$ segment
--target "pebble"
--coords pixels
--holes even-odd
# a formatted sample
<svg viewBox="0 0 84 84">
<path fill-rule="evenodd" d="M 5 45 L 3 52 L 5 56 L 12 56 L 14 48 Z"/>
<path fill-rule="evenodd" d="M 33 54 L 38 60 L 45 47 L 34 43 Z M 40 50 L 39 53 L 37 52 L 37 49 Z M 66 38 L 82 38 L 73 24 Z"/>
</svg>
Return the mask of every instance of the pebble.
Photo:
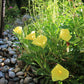
<svg viewBox="0 0 84 84">
<path fill-rule="evenodd" d="M 20 68 L 17 67 L 17 69 L 16 67 L 14 71 L 16 72 L 20 71 Z"/>
<path fill-rule="evenodd" d="M 9 58 L 5 60 L 4 63 L 6 64 L 10 64 L 10 59 Z"/>
<path fill-rule="evenodd" d="M 13 55 L 13 58 L 17 58 L 17 55 Z"/>
<path fill-rule="evenodd" d="M 4 60 L 0 59 L 0 63 Z"/>
<path fill-rule="evenodd" d="M 20 81 L 20 84 L 24 84 L 24 80 L 22 78 Z"/>
<path fill-rule="evenodd" d="M 11 58 L 11 63 L 14 64 L 15 64 L 17 60 L 15 59 L 17 58 Z"/>
<path fill-rule="evenodd" d="M 28 83 L 31 84 L 36 84 L 34 82 L 30 82 L 32 83 Z"/>
<path fill-rule="evenodd" d="M 32 77 L 26 77 L 24 80 L 24 84 L 28 84 L 28 83 L 32 82 Z"/>
<path fill-rule="evenodd" d="M 20 80 L 20 78 L 16 77 L 14 78 L 13 79 L 14 83 L 15 82 Z"/>
<path fill-rule="evenodd" d="M 5 65 L 4 68 L 3 66 L 1 71 L 3 72 L 7 72 L 9 68 L 9 66 Z"/>
<path fill-rule="evenodd" d="M 13 81 L 9 81 L 9 83 L 7 84 L 15 84 L 15 82 Z"/>
<path fill-rule="evenodd" d="M 9 51 L 10 56 L 11 55 L 14 55 L 16 52 L 11 50 L 12 51 Z"/>
<path fill-rule="evenodd" d="M 0 78 L 4 77 L 4 75 L 0 70 Z"/>
<path fill-rule="evenodd" d="M 9 71 L 9 77 L 14 78 L 15 77 L 15 73 L 11 71 Z"/>
<path fill-rule="evenodd" d="M 23 76 L 17 76 L 22 79 L 25 77 Z"/>
<path fill-rule="evenodd" d="M 0 41 L 0 45 L 4 44 L 4 42 L 2 41 Z"/>
<path fill-rule="evenodd" d="M 5 44 L 6 45 L 1 45 L 0 47 L 3 48 L 7 48 L 9 46 Z"/>
<path fill-rule="evenodd" d="M 21 71 L 16 73 L 17 76 L 21 76 L 25 74 Z"/>
<path fill-rule="evenodd" d="M 2 56 L 0 56 L 0 59 L 2 59 Z"/>
<path fill-rule="evenodd" d="M 0 84 L 7 84 L 8 82 L 5 78 L 1 78 L 0 80 Z"/>
</svg>

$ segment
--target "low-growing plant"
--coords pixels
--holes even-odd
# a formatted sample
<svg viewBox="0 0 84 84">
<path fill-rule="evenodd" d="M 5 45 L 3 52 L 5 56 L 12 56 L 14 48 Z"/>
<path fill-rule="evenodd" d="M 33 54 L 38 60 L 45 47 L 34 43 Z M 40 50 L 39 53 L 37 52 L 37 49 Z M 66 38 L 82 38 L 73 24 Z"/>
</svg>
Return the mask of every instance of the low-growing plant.
<svg viewBox="0 0 84 84">
<path fill-rule="evenodd" d="M 32 23 L 27 26 L 27 24 L 22 30 L 22 27 L 19 27 L 19 26 L 13 30 L 16 35 L 19 39 L 19 41 L 23 44 L 19 46 L 22 50 L 22 55 L 20 59 L 25 61 L 27 65 L 31 65 L 31 67 L 35 70 L 34 74 L 39 76 L 38 77 L 41 79 L 40 84 L 55 84 L 53 83 L 60 84 L 82 84 L 84 83 L 83 78 L 84 78 L 83 73 L 84 75 L 83 60 L 84 62 L 83 58 L 84 58 L 82 53 L 84 53 L 83 51 L 84 45 L 84 41 L 83 37 L 84 31 L 84 8 L 83 4 L 80 5 L 78 0 L 74 2 L 70 1 L 63 0 L 63 2 L 59 3 L 61 2 L 57 0 L 51 1 L 51 0 L 47 3 L 46 1 L 45 5 L 40 8 L 41 9 L 39 15 L 40 15 L 40 19 L 37 19 L 36 22 Z M 69 79 L 66 79 L 67 78 Z"/>
</svg>

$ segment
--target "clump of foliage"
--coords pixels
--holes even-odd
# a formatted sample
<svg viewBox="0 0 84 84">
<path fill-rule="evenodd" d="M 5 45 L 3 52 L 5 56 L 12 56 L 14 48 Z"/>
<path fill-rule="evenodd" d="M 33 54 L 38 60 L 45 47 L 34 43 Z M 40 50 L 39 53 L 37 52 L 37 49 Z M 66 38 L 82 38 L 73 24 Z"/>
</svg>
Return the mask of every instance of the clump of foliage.
<svg viewBox="0 0 84 84">
<path fill-rule="evenodd" d="M 38 75 L 43 78 L 40 83 L 41 84 L 55 84 L 53 83 L 60 84 L 83 84 L 84 82 L 84 78 L 83 74 L 84 74 L 83 62 L 84 56 L 83 58 L 84 50 L 84 28 L 84 7 L 82 3 L 80 5 L 79 1 L 80 2 L 79 0 L 74 1 L 76 2 L 63 0 L 63 2 L 58 0 L 50 1 L 46 2 L 41 6 L 39 11 L 40 19 L 36 19 L 36 22 L 30 24 L 25 26 L 23 29 L 20 27 L 15 28 L 14 31 L 14 32 L 19 39 L 19 41 L 23 44 L 19 47 L 23 50 L 21 60 L 23 60 L 25 61 L 27 65 L 31 65 L 35 72 L 34 74 Z M 59 76 L 57 78 L 56 74 L 57 75 Z M 53 81 L 57 81 L 58 82 L 53 82 Z M 59 72 L 58 74 L 55 73 Z M 66 79 L 67 77 L 69 78 L 68 79 Z M 69 75 L 69 77 L 68 77 L 68 73 Z M 51 74 L 53 73 L 54 75 Z M 57 67 L 58 65 L 58 69 Z M 62 75 L 62 79 L 61 77 Z M 54 80 L 53 78 L 54 76 Z M 67 80 L 64 80 L 65 79 Z"/>
</svg>

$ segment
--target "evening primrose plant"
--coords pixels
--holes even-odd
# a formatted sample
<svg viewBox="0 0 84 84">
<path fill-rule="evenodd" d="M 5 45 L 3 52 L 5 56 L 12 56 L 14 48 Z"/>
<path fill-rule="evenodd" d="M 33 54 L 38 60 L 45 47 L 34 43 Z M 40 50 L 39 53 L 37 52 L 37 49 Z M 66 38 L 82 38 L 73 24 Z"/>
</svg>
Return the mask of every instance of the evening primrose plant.
<svg viewBox="0 0 84 84">
<path fill-rule="evenodd" d="M 84 71 L 82 62 L 83 57 L 81 53 L 80 52 L 80 48 L 84 48 L 84 41 L 83 37 L 84 31 L 84 16 L 80 9 L 84 10 L 84 6 L 81 4 L 82 5 L 78 5 L 80 0 L 78 2 L 77 0 L 73 3 L 72 1 L 63 0 L 63 2 L 58 0 L 50 0 L 44 4 L 46 4 L 47 5 L 42 7 L 39 13 L 40 17 L 40 19 L 36 19 L 36 22 L 27 25 L 21 30 L 22 32 L 21 36 L 18 32 L 13 31 L 19 35 L 16 36 L 20 36 L 18 38 L 22 37 L 23 38 L 18 40 L 23 44 L 19 47 L 22 47 L 22 53 L 21 60 L 23 60 L 25 61 L 27 65 L 31 65 L 31 67 L 34 71 L 33 73 L 40 78 L 40 82 L 39 84 L 76 84 L 74 83 L 80 84 L 84 84 L 82 83 Z M 14 30 L 18 31 L 19 30 L 15 28 Z M 73 7 L 77 5 L 79 7 L 75 8 L 77 7 Z M 44 8 L 45 6 L 45 10 Z"/>
</svg>

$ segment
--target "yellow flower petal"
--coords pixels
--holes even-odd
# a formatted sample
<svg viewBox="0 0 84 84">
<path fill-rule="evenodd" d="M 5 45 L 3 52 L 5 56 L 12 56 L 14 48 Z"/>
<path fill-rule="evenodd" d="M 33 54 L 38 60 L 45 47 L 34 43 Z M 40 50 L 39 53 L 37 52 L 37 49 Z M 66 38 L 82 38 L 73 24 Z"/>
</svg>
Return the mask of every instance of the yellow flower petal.
<svg viewBox="0 0 84 84">
<path fill-rule="evenodd" d="M 60 38 L 66 41 L 69 41 L 70 40 L 72 36 L 71 37 L 70 33 L 68 29 L 61 29 L 60 36 Z"/>
<path fill-rule="evenodd" d="M 44 48 L 45 45 L 47 41 L 47 38 L 45 36 L 41 35 L 40 35 L 34 40 L 33 40 L 32 44 L 39 46 L 43 48 Z"/>
<path fill-rule="evenodd" d="M 35 38 L 35 31 L 32 31 L 30 34 L 25 37 L 25 39 L 32 40 L 36 39 Z"/>
<path fill-rule="evenodd" d="M 61 80 L 62 81 L 65 79 L 69 77 L 69 71 L 59 64 L 57 64 L 51 72 L 52 80 L 55 81 Z"/>
<path fill-rule="evenodd" d="M 18 34 L 21 34 L 22 32 L 22 27 L 20 26 L 18 26 L 14 29 L 13 30 L 14 32 Z"/>
</svg>

